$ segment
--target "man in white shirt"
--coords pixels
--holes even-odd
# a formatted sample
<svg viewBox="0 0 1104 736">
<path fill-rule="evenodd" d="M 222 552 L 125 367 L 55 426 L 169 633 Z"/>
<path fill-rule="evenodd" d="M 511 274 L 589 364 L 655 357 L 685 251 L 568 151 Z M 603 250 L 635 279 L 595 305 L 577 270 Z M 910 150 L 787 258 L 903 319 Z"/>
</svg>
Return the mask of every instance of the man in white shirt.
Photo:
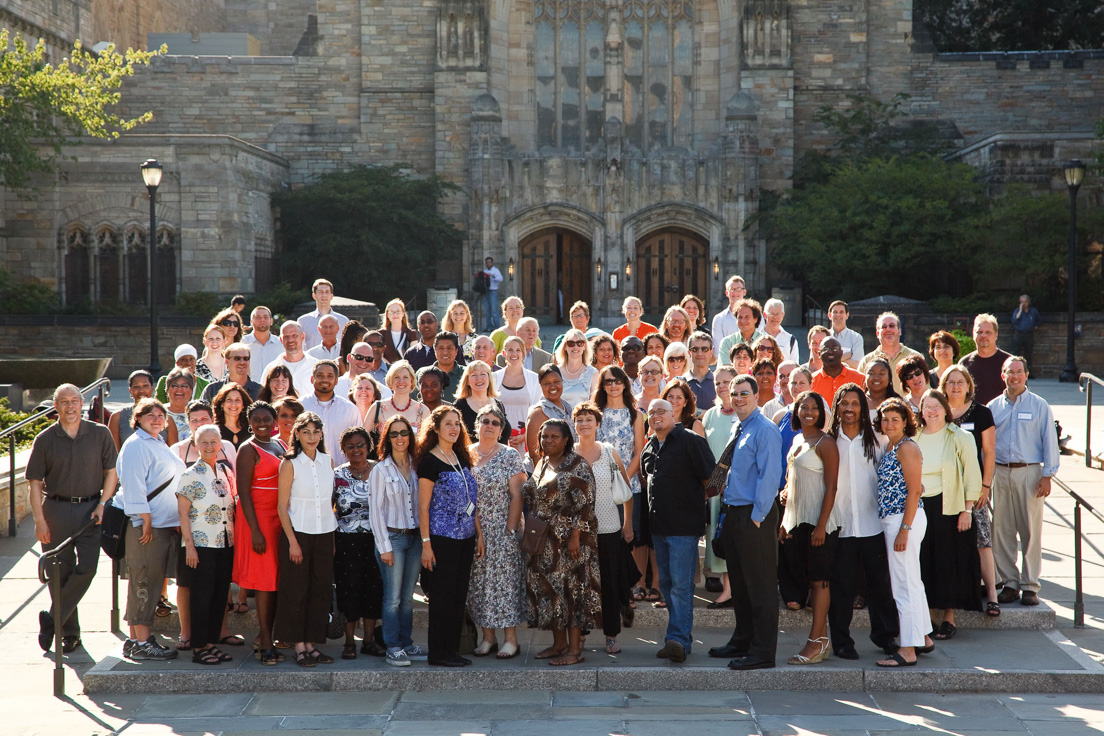
<svg viewBox="0 0 1104 736">
<path fill-rule="evenodd" d="M 316 309 L 300 317 L 298 321 L 304 335 L 302 349 L 307 350 L 322 342 L 318 328 L 321 317 L 331 313 L 338 321 L 338 331 L 349 321 L 347 317 L 331 309 L 330 304 L 334 296 L 332 283 L 325 279 L 317 279 L 312 286 L 312 295 L 316 304 Z"/>
<path fill-rule="evenodd" d="M 781 326 L 785 316 L 785 304 L 779 299 L 771 298 L 765 303 L 763 311 L 763 331 L 774 339 L 782 352 L 784 360 L 791 360 L 795 362 L 800 362 L 799 346 L 795 337 Z"/>
<path fill-rule="evenodd" d="M 311 377 L 314 392 L 301 398 L 301 402 L 305 410 L 316 413 L 322 420 L 326 453 L 332 457 L 336 467 L 349 462 L 340 446 L 341 435 L 347 428 L 360 425 L 362 420 L 355 405 L 347 399 L 334 393 L 334 389 L 338 379 L 339 369 L 336 362 L 331 360 L 322 360 L 313 365 Z"/>
<path fill-rule="evenodd" d="M 318 321 L 318 330 L 322 342 L 307 350 L 307 354 L 319 360 L 332 360 L 336 361 L 339 357 L 340 349 L 337 338 L 341 328 L 336 317 L 332 313 L 322 316 Z"/>
<path fill-rule="evenodd" d="M 346 358 L 350 369 L 346 374 L 338 379 L 334 392 L 338 396 L 347 397 L 355 379 L 363 373 L 375 378 L 370 369 L 374 359 L 374 351 L 371 345 L 366 342 L 358 342 L 353 345 L 349 354 Z M 382 382 L 376 381 L 380 384 L 381 394 L 380 398 L 384 400 L 391 398 L 394 393 Z"/>
<path fill-rule="evenodd" d="M 861 334 L 848 328 L 846 324 L 849 317 L 849 311 L 847 303 L 837 300 L 831 303 L 828 310 L 828 315 L 831 321 L 832 329 L 831 336 L 838 340 L 843 350 L 844 364 L 852 368 L 857 368 L 861 359 L 865 355 L 863 338 Z"/>
<path fill-rule="evenodd" d="M 291 373 L 296 392 L 303 393 L 311 384 L 311 371 L 317 359 L 305 354 L 303 348 L 303 330 L 297 322 L 289 320 L 281 324 L 280 339 L 285 351 L 267 366 L 266 370 L 277 364 L 285 365 Z"/>
<path fill-rule="evenodd" d="M 875 432 L 870 420 L 867 400 L 863 391 L 856 383 L 842 386 L 833 409 L 830 434 L 835 437 L 839 453 L 839 465 L 836 504 L 841 513 L 841 526 L 833 574 L 830 584 L 832 594 L 829 612 L 830 635 L 834 653 L 842 659 L 859 659 L 850 630 L 860 570 L 865 572 L 867 605 L 871 623 L 871 641 L 888 655 L 896 652 L 899 623 L 891 586 L 884 532 L 878 515 L 876 465 L 885 451 L 885 439 Z"/>
<path fill-rule="evenodd" d="M 487 291 L 483 294 L 485 329 L 488 333 L 500 327 L 498 293 L 500 285 L 503 281 L 503 276 L 494 264 L 493 258 L 487 257 L 485 261 L 485 267 L 482 272 L 487 278 Z"/>
<path fill-rule="evenodd" d="M 725 282 L 725 293 L 729 301 L 728 307 L 714 316 L 711 325 L 711 329 L 714 345 L 719 346 L 725 337 L 738 331 L 738 327 L 735 312 L 736 304 L 747 295 L 747 291 L 744 279 L 738 275 L 733 275 Z"/>
<path fill-rule="evenodd" d="M 265 370 L 284 350 L 280 340 L 271 333 L 271 328 L 273 321 L 271 310 L 264 306 L 258 306 L 252 312 L 250 318 L 253 331 L 242 338 L 241 343 L 248 345 L 251 353 L 250 368 L 250 379 L 258 383 L 263 384 Z"/>
</svg>

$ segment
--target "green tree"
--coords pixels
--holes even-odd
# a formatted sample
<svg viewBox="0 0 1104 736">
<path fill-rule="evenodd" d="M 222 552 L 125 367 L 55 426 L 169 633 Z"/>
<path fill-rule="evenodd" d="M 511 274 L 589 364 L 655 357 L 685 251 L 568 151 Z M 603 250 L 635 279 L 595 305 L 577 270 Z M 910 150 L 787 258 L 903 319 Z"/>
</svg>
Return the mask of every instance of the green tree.
<svg viewBox="0 0 1104 736">
<path fill-rule="evenodd" d="M 45 62 L 45 43 L 41 40 L 31 49 L 20 35 L 10 38 L 8 29 L 0 30 L 0 182 L 15 189 L 27 187 L 34 172 L 53 172 L 62 148 L 82 135 L 104 138 L 117 138 L 120 134 L 152 119 L 151 111 L 130 120 L 121 118 L 108 110 L 121 100 L 120 88 L 125 77 L 133 75 L 135 65 L 147 64 L 158 53 L 129 49 L 123 54 L 116 53 L 113 44 L 98 55 L 84 51 L 79 40 L 75 43 L 71 56 L 55 66 Z"/>
<path fill-rule="evenodd" d="M 437 202 L 444 196 L 459 188 L 438 178 L 406 175 L 401 166 L 358 166 L 349 170 L 324 174 L 305 186 L 273 195 L 273 205 L 278 208 L 283 250 L 284 276 L 292 286 L 310 285 L 314 278 L 324 276 L 333 282 L 337 292 L 382 303 L 395 296 L 398 284 L 407 292 L 398 295 L 406 300 L 418 295 L 431 280 L 436 258 L 460 247 L 464 235 L 437 213 Z"/>
<path fill-rule="evenodd" d="M 1066 50 L 1099 48 L 1104 34 L 1104 6 L 1097 0 L 915 0 L 914 16 L 928 31 L 937 49 L 944 52 Z"/>
</svg>

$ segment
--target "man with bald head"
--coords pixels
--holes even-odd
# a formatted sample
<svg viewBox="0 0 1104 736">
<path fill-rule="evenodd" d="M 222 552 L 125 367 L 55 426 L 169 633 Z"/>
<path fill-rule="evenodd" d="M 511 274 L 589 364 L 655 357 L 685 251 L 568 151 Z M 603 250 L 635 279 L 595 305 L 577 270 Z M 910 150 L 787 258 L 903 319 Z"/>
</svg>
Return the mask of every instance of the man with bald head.
<svg viewBox="0 0 1104 736">
<path fill-rule="evenodd" d="M 828 407 L 833 406 L 835 393 L 838 388 L 849 383 L 854 383 L 865 388 L 865 375 L 850 367 L 844 362 L 844 353 L 841 341 L 834 337 L 825 337 L 820 345 L 819 351 L 822 367 L 813 374 L 812 389 L 824 398 Z"/>
<path fill-rule="evenodd" d="M 305 352 L 318 360 L 337 360 L 340 352 L 338 341 L 340 326 L 339 320 L 331 313 L 322 316 L 318 321 L 318 332 L 322 341 Z"/>
<path fill-rule="evenodd" d="M 30 488 L 30 505 L 35 524 L 35 533 L 44 553 L 53 549 L 91 520 L 101 521 L 104 505 L 114 494 L 117 482 L 116 466 L 117 452 L 113 439 L 106 426 L 82 419 L 83 398 L 74 384 L 63 384 L 54 391 L 53 403 L 58 415 L 57 422 L 44 430 L 35 438 L 25 472 Z M 62 626 L 62 649 L 67 654 L 80 646 L 80 628 L 77 606 L 94 578 L 98 564 L 100 530 L 95 525 L 78 537 L 74 545 L 61 554 L 61 588 L 60 619 L 55 621 L 51 612 L 40 611 L 39 645 L 48 652 L 54 640 L 56 624 Z"/>
<path fill-rule="evenodd" d="M 347 373 L 338 380 L 334 393 L 339 396 L 347 398 L 354 381 L 362 374 L 372 375 L 371 367 L 375 360 L 375 353 L 373 347 L 368 342 L 357 342 L 352 347 L 346 359 L 349 369 Z M 380 398 L 385 400 L 391 398 L 393 392 L 383 383 L 379 383 L 382 394 Z"/>
<path fill-rule="evenodd" d="M 496 362 L 494 342 L 487 336 L 481 335 L 473 338 L 472 349 L 472 359 L 482 361 L 491 366 L 492 372 L 504 369 Z"/>
<path fill-rule="evenodd" d="M 303 331 L 298 322 L 287 320 L 280 327 L 280 341 L 284 347 L 284 352 L 266 367 L 266 372 L 274 365 L 285 365 L 292 374 L 293 382 L 297 392 L 304 395 L 311 385 L 311 377 L 313 366 L 319 360 L 304 353 Z"/>
</svg>

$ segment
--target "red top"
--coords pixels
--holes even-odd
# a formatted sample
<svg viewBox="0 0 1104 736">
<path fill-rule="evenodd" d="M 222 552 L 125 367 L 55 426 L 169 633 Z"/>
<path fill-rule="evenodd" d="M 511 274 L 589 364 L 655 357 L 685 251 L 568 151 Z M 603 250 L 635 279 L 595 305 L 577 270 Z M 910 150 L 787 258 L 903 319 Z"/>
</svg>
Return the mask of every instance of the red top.
<svg viewBox="0 0 1104 736">
<path fill-rule="evenodd" d="M 855 383 L 865 389 L 865 375 L 858 371 L 844 364 L 841 373 L 835 378 L 828 376 L 822 369 L 813 374 L 812 390 L 821 395 L 825 399 L 830 411 L 836 390 L 841 386 L 848 383 Z"/>
</svg>

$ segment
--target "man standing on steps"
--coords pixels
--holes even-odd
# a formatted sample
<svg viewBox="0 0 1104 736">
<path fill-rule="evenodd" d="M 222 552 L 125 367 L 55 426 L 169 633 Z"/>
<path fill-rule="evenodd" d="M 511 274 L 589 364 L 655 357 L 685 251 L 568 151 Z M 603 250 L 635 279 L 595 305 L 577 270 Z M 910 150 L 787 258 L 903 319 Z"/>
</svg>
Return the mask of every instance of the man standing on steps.
<svg viewBox="0 0 1104 736">
<path fill-rule="evenodd" d="M 305 351 L 321 343 L 321 336 L 319 330 L 319 321 L 323 315 L 332 314 L 338 321 L 338 333 L 348 321 L 347 317 L 331 309 L 330 305 L 334 295 L 332 283 L 325 279 L 317 279 L 312 286 L 312 295 L 315 301 L 316 309 L 300 317 L 298 321 L 304 335 L 302 348 Z"/>
<path fill-rule="evenodd" d="M 63 384 L 55 390 L 53 400 L 59 419 L 35 437 L 25 474 L 30 490 L 30 505 L 35 525 L 35 533 L 44 553 L 53 549 L 91 520 L 101 521 L 105 503 L 113 496 L 117 483 L 117 450 L 106 426 L 82 419 L 82 395 L 74 384 Z M 61 600 L 52 602 L 61 607 L 59 621 L 53 618 L 53 609 L 39 612 L 39 645 L 46 652 L 53 646 L 56 625 L 62 626 L 62 648 L 64 653 L 71 653 L 81 645 L 80 626 L 77 607 L 96 574 L 100 550 L 100 528 L 93 526 L 78 537 L 74 545 L 61 555 Z"/>
<path fill-rule="evenodd" d="M 777 647 L 779 604 L 777 582 L 778 536 L 781 514 L 776 500 L 782 472 L 780 461 L 782 443 L 780 429 L 758 410 L 758 387 L 754 377 L 739 374 L 732 382 L 731 396 L 739 422 L 733 426 L 734 450 L 723 499 L 721 529 L 721 539 L 728 567 L 736 625 L 728 643 L 709 650 L 710 657 L 733 658 L 727 665 L 734 670 L 774 668 Z"/>
<path fill-rule="evenodd" d="M 861 387 L 865 387 L 865 375 L 845 365 L 843 357 L 844 353 L 840 342 L 833 337 L 827 337 L 821 343 L 819 353 L 821 360 L 822 368 L 813 374 L 812 390 L 821 395 L 825 400 L 827 406 L 832 406 L 837 389 L 846 384 L 853 383 L 857 384 Z"/>
<path fill-rule="evenodd" d="M 985 405 L 1000 395 L 1005 389 L 1005 382 L 1003 376 L 1003 366 L 1011 354 L 997 348 L 998 325 L 995 316 L 984 313 L 976 316 L 973 325 L 973 334 L 976 350 L 962 357 L 959 362 L 969 372 L 975 383 L 975 393 L 974 400 Z"/>
<path fill-rule="evenodd" d="M 256 401 L 262 386 L 250 379 L 252 352 L 245 343 L 233 343 L 223 349 L 223 355 L 228 367 L 228 380 L 214 382 L 206 387 L 201 398 L 209 403 L 213 403 L 215 397 L 222 388 L 228 383 L 233 383 L 243 388 L 253 401 Z M 300 387 L 296 386 L 297 392 Z"/>
<path fill-rule="evenodd" d="M 291 373 L 295 389 L 300 395 L 305 394 L 311 384 L 310 380 L 313 366 L 318 361 L 314 358 L 305 354 L 303 344 L 303 330 L 297 322 L 289 320 L 282 323 L 280 331 L 280 340 L 284 348 L 284 352 L 266 367 L 266 371 L 274 365 L 281 364 L 286 366 Z"/>
<path fill-rule="evenodd" d="M 321 342 L 306 350 L 307 354 L 319 360 L 338 360 L 340 349 L 338 342 L 338 337 L 340 329 L 337 318 L 332 314 L 323 315 L 319 320 L 318 327 Z"/>
<path fill-rule="evenodd" d="M 283 351 L 283 347 L 279 339 L 270 332 L 273 321 L 271 310 L 264 306 L 257 306 L 251 313 L 250 321 L 253 328 L 252 332 L 242 337 L 241 342 L 248 345 L 251 353 L 250 368 L 250 379 L 259 384 L 263 383 L 265 370 Z"/>
<path fill-rule="evenodd" d="M 486 290 L 483 295 L 485 329 L 488 334 L 500 326 L 498 293 L 500 285 L 503 281 L 503 277 L 499 269 L 494 266 L 493 258 L 487 257 L 484 262 L 485 267 L 481 274 L 486 279 Z"/>
<path fill-rule="evenodd" d="M 347 428 L 360 425 L 363 419 L 354 404 L 344 397 L 335 395 L 334 388 L 338 380 L 338 367 L 335 361 L 323 360 L 314 365 L 312 371 L 313 392 L 304 396 L 300 399 L 305 411 L 313 412 L 321 418 L 323 425 L 323 434 L 327 453 L 332 457 L 335 467 L 348 462 L 342 450 L 340 440 L 342 434 Z"/>
<path fill-rule="evenodd" d="M 1007 604 L 1019 599 L 1023 606 L 1037 606 L 1041 565 L 1041 540 L 1044 504 L 1051 492 L 1052 478 L 1058 472 L 1060 457 L 1052 410 L 1046 401 L 1026 388 L 1028 376 L 1025 358 L 1011 355 L 1004 363 L 1002 374 L 1006 388 L 1002 394 L 989 403 L 996 429 L 995 472 L 993 483 L 993 548 L 998 586 L 1004 585 L 997 602 Z M 1016 565 L 1018 550 L 1022 550 L 1022 568 Z"/>
<path fill-rule="evenodd" d="M 895 391 L 900 395 L 905 393 L 903 385 L 897 374 L 897 366 L 907 358 L 921 354 L 902 344 L 901 339 L 902 329 L 899 317 L 894 312 L 884 312 L 878 318 L 876 324 L 876 333 L 880 344 L 872 351 L 864 356 L 859 364 L 858 371 L 864 374 L 868 365 L 879 358 L 888 362 L 891 367 L 891 375 Z"/>
<path fill-rule="evenodd" d="M 411 365 L 415 371 L 432 364 L 435 359 L 434 342 L 439 326 L 438 319 L 434 313 L 428 310 L 420 313 L 417 320 L 417 328 L 420 338 L 419 342 L 407 349 L 403 356 Z"/>
</svg>

